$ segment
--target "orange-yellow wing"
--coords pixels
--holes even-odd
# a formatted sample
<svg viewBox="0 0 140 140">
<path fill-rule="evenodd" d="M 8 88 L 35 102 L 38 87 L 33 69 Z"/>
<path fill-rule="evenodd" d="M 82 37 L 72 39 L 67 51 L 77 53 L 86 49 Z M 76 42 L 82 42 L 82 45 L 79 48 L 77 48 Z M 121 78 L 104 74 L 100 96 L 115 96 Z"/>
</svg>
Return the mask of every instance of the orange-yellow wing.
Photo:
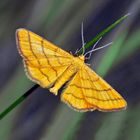
<svg viewBox="0 0 140 140">
<path fill-rule="evenodd" d="M 48 87 L 52 85 L 56 80 L 68 67 L 72 62 L 72 58 L 73 56 L 63 50 L 46 40 L 32 32 L 29 31 L 25 29 L 18 29 L 16 33 L 16 38 L 19 52 L 23 58 L 23 62 L 24 62 L 28 77 L 32 80 L 39 84 L 43 87 Z"/>
<path fill-rule="evenodd" d="M 126 102 L 120 94 L 116 91 L 100 77 L 87 66 L 85 64 L 85 67 L 81 68 L 73 78 L 68 84 L 68 85 L 61 96 L 61 100 L 66 103 L 73 108 L 78 111 L 92 111 L 96 109 L 102 111 L 114 111 L 124 109 L 126 108 L 127 104 Z"/>
</svg>

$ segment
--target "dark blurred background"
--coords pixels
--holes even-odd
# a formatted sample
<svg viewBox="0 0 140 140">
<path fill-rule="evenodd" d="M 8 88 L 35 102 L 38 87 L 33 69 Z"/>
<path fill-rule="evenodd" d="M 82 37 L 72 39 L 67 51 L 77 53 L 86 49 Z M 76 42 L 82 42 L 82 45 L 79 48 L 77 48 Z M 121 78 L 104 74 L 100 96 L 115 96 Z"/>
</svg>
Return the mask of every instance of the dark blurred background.
<svg viewBox="0 0 140 140">
<path fill-rule="evenodd" d="M 35 84 L 26 78 L 22 61 L 17 50 L 15 39 L 15 31 L 19 28 L 25 28 L 34 32 L 44 37 L 65 50 L 75 52 L 76 49 L 81 47 L 81 23 L 84 22 L 84 36 L 87 43 L 90 40 L 98 33 L 114 22 L 115 20 L 128 13 L 132 14 L 122 23 L 104 37 L 97 47 L 108 43 L 112 41 L 115 43 L 112 46 L 102 50 L 93 53 L 91 60 L 90 59 L 91 66 L 96 72 L 107 80 L 128 102 L 128 108 L 124 111 L 104 113 L 98 111 L 83 113 L 76 112 L 60 102 L 60 97 L 52 94 L 46 89 L 39 88 L 25 101 L 8 114 L 4 119 L 0 121 L 0 140 L 140 140 L 140 68 L 140 0 L 58 0 L 6 0 L 0 0 L 0 71 L 0 111 L 2 111 L 25 92 Z"/>
</svg>

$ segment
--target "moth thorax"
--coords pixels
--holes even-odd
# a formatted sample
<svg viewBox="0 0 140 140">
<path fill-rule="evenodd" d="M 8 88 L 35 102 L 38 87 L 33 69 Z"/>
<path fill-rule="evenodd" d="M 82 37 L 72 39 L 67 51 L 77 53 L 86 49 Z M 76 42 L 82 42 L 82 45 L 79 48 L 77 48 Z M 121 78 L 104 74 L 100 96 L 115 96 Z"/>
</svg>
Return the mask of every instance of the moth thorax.
<svg viewBox="0 0 140 140">
<path fill-rule="evenodd" d="M 74 58 L 73 64 L 79 68 L 82 66 L 83 66 L 85 58 L 83 55 L 81 55 L 79 56 Z"/>
</svg>

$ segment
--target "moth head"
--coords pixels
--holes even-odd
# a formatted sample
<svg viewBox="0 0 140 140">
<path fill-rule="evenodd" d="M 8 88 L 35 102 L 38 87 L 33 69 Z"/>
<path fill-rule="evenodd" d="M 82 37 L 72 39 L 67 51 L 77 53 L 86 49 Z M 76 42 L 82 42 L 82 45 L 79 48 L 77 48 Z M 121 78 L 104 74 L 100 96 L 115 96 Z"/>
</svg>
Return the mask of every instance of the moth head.
<svg viewBox="0 0 140 140">
<path fill-rule="evenodd" d="M 80 55 L 79 58 L 80 60 L 84 61 L 85 60 L 85 56 L 84 55 Z"/>
</svg>

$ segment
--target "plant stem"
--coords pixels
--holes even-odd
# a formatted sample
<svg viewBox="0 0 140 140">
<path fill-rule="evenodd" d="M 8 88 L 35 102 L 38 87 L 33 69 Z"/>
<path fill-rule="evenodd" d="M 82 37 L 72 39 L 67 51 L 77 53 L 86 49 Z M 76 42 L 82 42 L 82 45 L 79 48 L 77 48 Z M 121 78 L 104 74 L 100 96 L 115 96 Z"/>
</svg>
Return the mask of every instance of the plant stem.
<svg viewBox="0 0 140 140">
<path fill-rule="evenodd" d="M 36 84 L 37 85 L 35 85 L 25 93 L 15 101 L 7 108 L 0 114 L 0 120 L 3 118 L 12 110 L 19 104 L 23 101 L 35 90 L 40 86 Z"/>
<path fill-rule="evenodd" d="M 108 27 L 98 34 L 90 41 L 84 46 L 85 50 L 88 49 L 88 48 L 93 46 L 99 39 L 100 38 L 102 37 L 109 32 L 117 25 L 120 23 L 130 15 L 131 14 L 126 14 L 128 15 L 125 15 L 116 21 Z M 1 113 L 0 114 L 0 120 L 2 119 L 11 111 L 19 104 L 26 99 L 29 95 L 33 93 L 33 91 L 37 89 L 39 86 L 40 85 L 35 84 L 37 85 L 35 85 L 24 94 L 15 101 L 7 108 Z M 81 48 L 77 54 L 78 55 L 82 54 L 83 48 Z"/>
</svg>

